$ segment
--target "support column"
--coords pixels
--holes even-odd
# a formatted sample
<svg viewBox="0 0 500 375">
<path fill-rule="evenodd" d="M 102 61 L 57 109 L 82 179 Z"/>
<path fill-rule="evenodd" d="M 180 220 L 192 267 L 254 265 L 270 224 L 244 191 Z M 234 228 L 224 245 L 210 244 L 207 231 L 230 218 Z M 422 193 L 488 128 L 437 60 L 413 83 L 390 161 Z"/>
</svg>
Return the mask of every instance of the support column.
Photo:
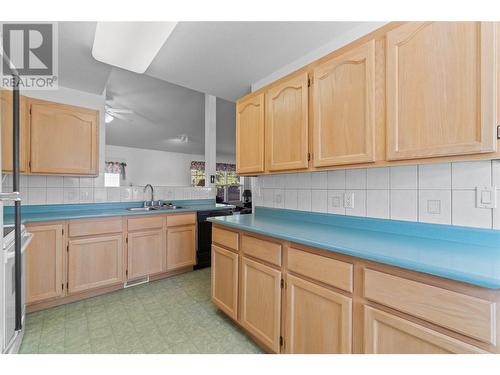
<svg viewBox="0 0 500 375">
<path fill-rule="evenodd" d="M 215 186 L 216 162 L 216 97 L 205 93 L 205 177 L 205 187 L 211 187 Z M 213 175 L 213 183 L 212 181 L 212 177 Z"/>
</svg>

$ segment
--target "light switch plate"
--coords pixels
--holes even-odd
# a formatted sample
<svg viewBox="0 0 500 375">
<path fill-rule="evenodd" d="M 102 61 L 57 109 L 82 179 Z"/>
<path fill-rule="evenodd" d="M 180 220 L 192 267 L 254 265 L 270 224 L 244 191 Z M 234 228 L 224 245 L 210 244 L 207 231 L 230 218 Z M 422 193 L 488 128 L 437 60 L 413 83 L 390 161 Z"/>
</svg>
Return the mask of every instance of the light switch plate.
<svg viewBox="0 0 500 375">
<path fill-rule="evenodd" d="M 344 208 L 354 208 L 354 193 L 352 192 L 348 192 L 344 193 Z"/>
<path fill-rule="evenodd" d="M 489 209 L 496 208 L 496 186 L 477 186 L 476 189 L 476 208 L 484 208 Z"/>
</svg>

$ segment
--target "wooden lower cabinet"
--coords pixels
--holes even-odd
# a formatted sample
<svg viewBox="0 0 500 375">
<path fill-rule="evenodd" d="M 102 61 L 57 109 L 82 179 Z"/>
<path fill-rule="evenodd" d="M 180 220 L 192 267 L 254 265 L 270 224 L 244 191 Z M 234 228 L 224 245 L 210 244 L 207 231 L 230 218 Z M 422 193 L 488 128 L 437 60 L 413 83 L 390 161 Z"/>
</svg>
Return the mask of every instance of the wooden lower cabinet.
<svg viewBox="0 0 500 375">
<path fill-rule="evenodd" d="M 128 233 L 128 270 L 127 274 L 128 280 L 134 279 L 162 272 L 165 268 L 164 265 L 165 261 L 164 232 L 162 229 L 152 230 Z"/>
<path fill-rule="evenodd" d="M 294 354 L 351 353 L 352 309 L 352 300 L 348 297 L 291 275 L 287 275 L 286 290 L 286 300 L 285 353 Z"/>
<path fill-rule="evenodd" d="M 224 249 L 216 245 L 212 245 L 211 276 L 211 290 L 212 302 L 234 320 L 237 320 L 238 304 L 238 271 L 239 255 L 233 252 Z"/>
<path fill-rule="evenodd" d="M 277 354 L 280 350 L 280 331 L 281 309 L 281 272 L 266 265 L 256 262 L 245 257 L 242 257 L 241 270 L 241 297 L 240 304 L 241 308 L 240 319 L 240 324 L 267 347 Z"/>
<path fill-rule="evenodd" d="M 91 238 L 71 239 L 68 243 L 68 294 L 78 293 L 123 282 L 123 257 L 122 234 L 120 234 Z"/>
<path fill-rule="evenodd" d="M 196 244 L 195 246 L 196 230 L 194 225 L 189 225 L 187 226 L 172 227 L 167 229 L 167 256 L 166 267 L 167 271 L 178 269 L 184 267 L 196 265 Z"/>
<path fill-rule="evenodd" d="M 27 250 L 26 261 L 26 303 L 28 304 L 56 298 L 64 296 L 65 292 L 64 287 L 64 273 L 65 269 L 64 256 L 63 224 L 49 224 L 45 225 L 28 226 L 28 231 L 33 234 L 33 238 Z"/>
<path fill-rule="evenodd" d="M 366 306 L 364 307 L 364 352 L 372 354 L 445 354 L 458 353 L 462 354 L 479 353 L 486 353 L 483 350 L 428 328 L 391 314 Z"/>
</svg>

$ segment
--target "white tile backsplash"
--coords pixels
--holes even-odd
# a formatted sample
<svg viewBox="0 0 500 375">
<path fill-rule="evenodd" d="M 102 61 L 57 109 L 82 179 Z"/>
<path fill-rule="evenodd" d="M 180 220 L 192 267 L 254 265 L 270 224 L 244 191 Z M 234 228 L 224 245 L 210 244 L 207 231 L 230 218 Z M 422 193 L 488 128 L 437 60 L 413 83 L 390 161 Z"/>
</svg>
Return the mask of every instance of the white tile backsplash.
<svg viewBox="0 0 500 375">
<path fill-rule="evenodd" d="M 337 214 L 344 214 L 346 213 L 346 209 L 344 207 L 344 201 L 343 203 L 345 190 L 341 189 L 342 190 L 336 189 L 331 189 L 333 190 L 328 190 L 327 211 L 328 213 Z"/>
<path fill-rule="evenodd" d="M 49 204 L 63 204 L 64 202 L 64 195 L 63 188 L 61 187 L 49 187 L 47 188 L 46 199 L 46 203 Z"/>
<path fill-rule="evenodd" d="M 346 190 L 346 194 L 352 194 L 353 198 L 353 202 L 354 204 L 352 208 L 345 207 L 346 215 L 355 216 L 366 216 L 366 190 Z"/>
<path fill-rule="evenodd" d="M 417 166 L 398 166 L 394 167 L 390 167 L 390 189 L 417 189 Z"/>
<path fill-rule="evenodd" d="M 346 189 L 366 189 L 366 179 L 367 173 L 366 169 L 353 169 L 351 170 L 346 170 Z"/>
<path fill-rule="evenodd" d="M 387 166 L 383 168 L 373 168 L 367 169 L 367 186 L 366 184 L 367 189 L 389 189 L 390 183 L 390 170 Z"/>
<path fill-rule="evenodd" d="M 260 176 L 255 184 L 260 187 L 261 199 L 254 199 L 254 205 L 269 207 L 295 207 L 295 190 L 297 190 L 297 206 L 298 210 L 393 219 L 500 229 L 500 160 L 461 162 L 405 166 L 300 173 Z M 496 209 L 475 208 L 475 186 L 492 186 L 496 186 L 499 205 Z M 354 208 L 350 209 L 338 204 L 346 191 L 354 193 Z M 275 192 L 283 193 L 283 203 L 276 203 Z M 288 190 L 294 191 L 287 195 Z"/>
<path fill-rule="evenodd" d="M 313 172 L 315 173 L 311 173 L 311 188 L 314 189 L 327 189 L 328 176 L 327 172 Z"/>
<path fill-rule="evenodd" d="M 26 175 L 19 176 L 22 184 L 20 191 L 23 204 L 28 205 L 89 203 L 144 201 L 143 186 L 104 187 L 103 173 L 99 177 L 54 176 Z M 154 186 L 155 192 L 155 199 L 170 200 L 193 199 L 214 199 L 216 192 L 215 188 L 193 187 Z M 12 174 L 6 174 L 2 182 L 2 190 L 7 191 L 12 191 Z"/>
<path fill-rule="evenodd" d="M 419 189 L 451 189 L 451 163 L 445 163 L 443 164 L 435 164 L 419 165 L 418 167 Z"/>
<path fill-rule="evenodd" d="M 297 209 L 298 207 L 298 190 L 294 189 L 288 189 L 286 190 L 285 191 L 285 199 L 284 208 L 289 209 Z"/>
<path fill-rule="evenodd" d="M 314 190 L 312 191 L 311 204 L 311 210 L 315 212 L 327 212 L 327 190 Z"/>
<path fill-rule="evenodd" d="M 298 210 L 307 211 L 311 211 L 312 193 L 313 192 L 309 189 L 300 189 L 302 190 L 298 190 L 298 201 L 297 208 Z"/>
<path fill-rule="evenodd" d="M 281 188 L 279 189 L 275 189 L 274 192 L 274 207 L 277 208 L 284 208 L 285 195 L 284 194 L 285 190 Z"/>
<path fill-rule="evenodd" d="M 441 224 L 451 224 L 451 189 L 446 190 L 419 190 L 419 221 L 423 222 Z"/>
<path fill-rule="evenodd" d="M 327 181 L 328 189 L 342 189 L 342 190 L 346 188 L 346 171 L 344 170 L 337 170 L 333 171 L 326 172 L 328 173 L 328 177 Z"/>
<path fill-rule="evenodd" d="M 46 179 L 46 184 L 47 188 L 60 188 L 64 187 L 64 177 L 60 176 L 47 176 Z"/>
<path fill-rule="evenodd" d="M 78 177 L 70 177 L 66 176 L 63 178 L 64 188 L 78 188 L 80 185 L 80 178 Z"/>
<path fill-rule="evenodd" d="M 417 221 L 418 216 L 417 211 L 417 190 L 390 190 L 390 218 L 396 220 Z"/>
<path fill-rule="evenodd" d="M 476 208 L 476 190 L 453 190 L 452 195 L 452 221 L 453 225 L 476 227 L 491 228 L 492 226 L 492 209 Z"/>
<path fill-rule="evenodd" d="M 371 217 L 389 219 L 390 215 L 390 205 L 389 198 L 390 192 L 387 188 L 386 190 L 367 190 L 366 204 L 367 216 Z"/>
<path fill-rule="evenodd" d="M 488 160 L 486 161 L 456 162 L 452 164 L 452 189 L 473 189 L 477 186 L 490 186 L 492 182 L 492 162 Z"/>
<path fill-rule="evenodd" d="M 46 204 L 47 190 L 46 188 L 36 187 L 32 187 L 34 188 L 28 188 L 28 204 L 33 205 L 37 205 Z"/>
</svg>

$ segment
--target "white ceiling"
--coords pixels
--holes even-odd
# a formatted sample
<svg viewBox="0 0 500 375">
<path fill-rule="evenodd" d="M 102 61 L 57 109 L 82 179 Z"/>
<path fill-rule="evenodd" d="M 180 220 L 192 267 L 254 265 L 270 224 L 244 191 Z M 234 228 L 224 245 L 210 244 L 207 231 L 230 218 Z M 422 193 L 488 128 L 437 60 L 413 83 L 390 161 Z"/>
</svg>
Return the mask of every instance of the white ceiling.
<svg viewBox="0 0 500 375">
<path fill-rule="evenodd" d="M 251 84 L 258 81 L 277 70 L 359 26 L 362 22 L 180 22 L 149 67 L 145 74 L 136 74 L 96 61 L 91 54 L 96 26 L 96 22 L 59 22 L 59 73 L 61 86 L 96 94 L 102 94 L 106 88 L 107 98 L 114 107 L 131 109 L 136 113 L 127 121 L 117 119 L 106 126 L 106 144 L 189 153 L 204 153 L 204 105 L 203 92 L 217 96 L 217 154 L 234 155 L 235 130 L 234 125 L 235 110 L 233 101 L 250 91 Z M 166 140 L 182 134 L 188 135 L 192 141 L 186 144 L 175 144 Z"/>
<path fill-rule="evenodd" d="M 106 125 L 106 144 L 178 152 L 200 154 L 204 154 L 204 94 L 196 91 L 147 76 L 116 68 L 112 70 L 107 85 L 107 103 L 114 108 L 132 109 L 134 114 L 122 115 L 122 119 L 116 118 Z M 234 129 L 235 113 L 234 103 L 217 98 L 217 154 L 234 155 L 235 133 Z M 169 139 L 186 134 L 189 138 L 189 142 L 185 144 L 174 143 Z"/>
<path fill-rule="evenodd" d="M 146 72 L 148 75 L 229 100 L 234 101 L 249 92 L 251 84 L 263 78 L 283 66 L 316 49 L 338 36 L 360 25 L 360 22 L 181 22 L 177 26 Z"/>
</svg>

